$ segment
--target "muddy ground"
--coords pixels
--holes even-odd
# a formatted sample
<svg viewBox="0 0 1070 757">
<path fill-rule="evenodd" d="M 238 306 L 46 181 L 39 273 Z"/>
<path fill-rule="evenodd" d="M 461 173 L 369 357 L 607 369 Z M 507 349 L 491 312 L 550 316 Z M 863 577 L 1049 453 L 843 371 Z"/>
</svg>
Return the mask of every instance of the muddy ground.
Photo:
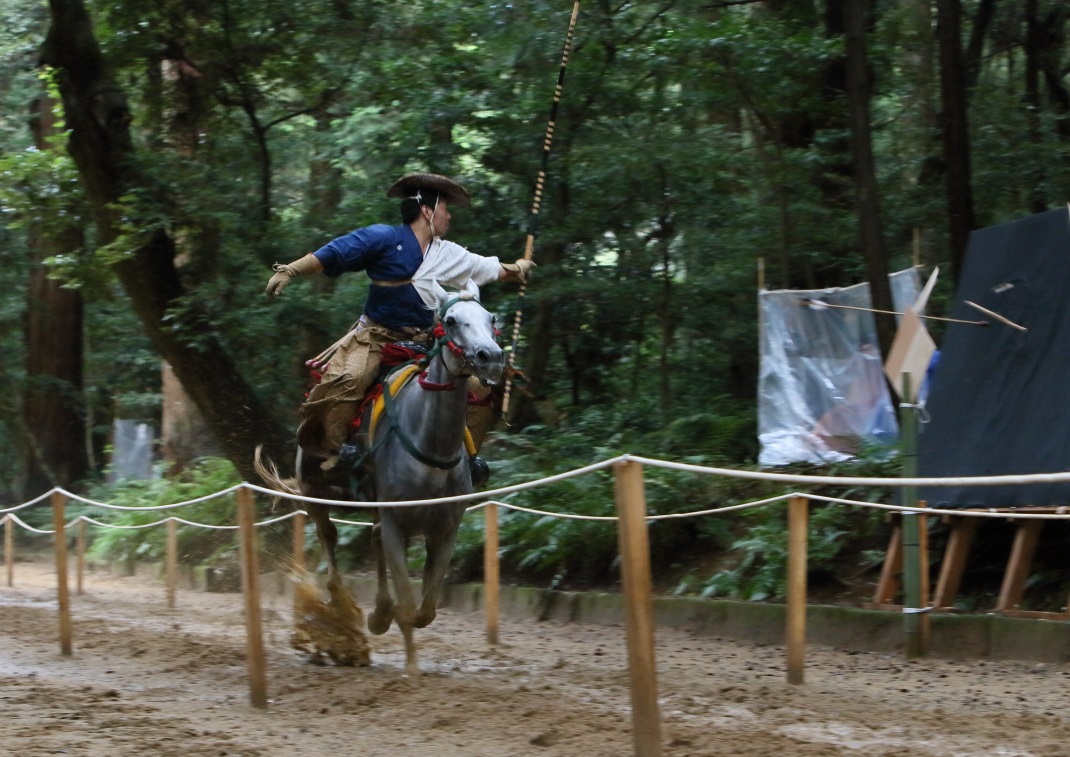
<svg viewBox="0 0 1070 757">
<path fill-rule="evenodd" d="M 241 595 L 179 591 L 176 610 L 167 610 L 164 585 L 144 577 L 117 578 L 90 572 L 82 596 L 72 594 L 74 655 L 60 656 L 53 576 L 47 564 L 17 563 L 14 588 L 0 586 L 0 754 L 33 757 L 58 754 L 94 756 L 361 756 L 438 755 L 502 757 L 521 755 L 616 757 L 633 753 L 623 628 L 502 619 L 500 645 L 487 646 L 482 615 L 444 610 L 432 627 L 418 632 L 423 675 L 407 677 L 397 629 L 373 639 L 374 659 L 371 668 L 316 667 L 290 645 L 290 600 L 283 595 L 264 598 L 270 707 L 264 711 L 250 707 L 243 648 L 244 630 Z M 980 661 L 904 660 L 901 656 L 808 649 L 805 685 L 786 684 L 783 649 L 660 629 L 657 634 L 658 680 L 665 756 L 909 755 L 979 757 L 1029 755 L 1070 757 L 1070 665 Z"/>
</svg>

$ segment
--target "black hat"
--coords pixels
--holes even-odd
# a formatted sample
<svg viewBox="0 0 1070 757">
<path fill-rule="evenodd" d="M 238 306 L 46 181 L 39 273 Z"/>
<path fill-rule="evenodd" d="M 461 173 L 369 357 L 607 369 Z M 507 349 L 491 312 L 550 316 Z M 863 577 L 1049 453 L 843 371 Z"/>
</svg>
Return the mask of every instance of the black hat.
<svg viewBox="0 0 1070 757">
<path fill-rule="evenodd" d="M 463 207 L 470 205 L 470 197 L 467 191 L 457 182 L 447 177 L 431 173 L 414 173 L 402 177 L 393 184 L 386 193 L 387 197 L 404 199 L 414 197 L 422 190 L 433 190 L 437 192 L 452 206 Z"/>
</svg>

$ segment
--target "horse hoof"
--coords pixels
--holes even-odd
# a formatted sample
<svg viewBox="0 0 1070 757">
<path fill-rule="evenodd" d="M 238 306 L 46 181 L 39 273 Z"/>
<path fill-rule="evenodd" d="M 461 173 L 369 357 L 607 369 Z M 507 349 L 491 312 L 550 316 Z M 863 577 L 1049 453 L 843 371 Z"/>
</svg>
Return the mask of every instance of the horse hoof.
<svg viewBox="0 0 1070 757">
<path fill-rule="evenodd" d="M 469 460 L 470 471 L 473 487 L 478 488 L 483 487 L 488 481 L 490 474 L 489 466 L 485 460 L 476 456 L 471 456 Z"/>
<path fill-rule="evenodd" d="M 437 614 L 433 609 L 430 613 L 417 613 L 413 624 L 415 628 L 424 628 L 431 624 L 437 616 Z"/>
<path fill-rule="evenodd" d="M 388 607 L 381 610 L 377 609 L 371 613 L 368 619 L 368 628 L 371 633 L 375 635 L 381 635 L 387 632 L 393 620 L 393 614 L 392 607 Z"/>
</svg>

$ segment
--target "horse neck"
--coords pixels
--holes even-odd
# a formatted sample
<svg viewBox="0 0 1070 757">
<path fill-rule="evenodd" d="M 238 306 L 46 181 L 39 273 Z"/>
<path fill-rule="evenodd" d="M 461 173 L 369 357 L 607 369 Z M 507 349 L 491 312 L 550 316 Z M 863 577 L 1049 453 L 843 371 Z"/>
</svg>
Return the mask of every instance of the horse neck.
<svg viewBox="0 0 1070 757">
<path fill-rule="evenodd" d="M 410 382 L 398 400 L 399 419 L 410 432 L 410 436 L 420 449 L 429 454 L 447 456 L 455 454 L 464 437 L 465 419 L 467 408 L 467 377 L 451 375 L 440 358 L 434 358 L 428 367 L 425 382 L 429 385 L 444 385 L 452 382 L 453 389 L 424 389 L 417 380 Z"/>
</svg>

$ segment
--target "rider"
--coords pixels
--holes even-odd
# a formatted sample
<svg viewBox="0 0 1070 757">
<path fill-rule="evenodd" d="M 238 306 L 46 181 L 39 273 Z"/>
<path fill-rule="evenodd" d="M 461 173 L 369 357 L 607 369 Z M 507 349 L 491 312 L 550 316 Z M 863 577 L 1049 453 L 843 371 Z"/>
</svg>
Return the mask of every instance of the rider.
<svg viewBox="0 0 1070 757">
<path fill-rule="evenodd" d="M 300 409 L 299 444 L 306 453 L 326 460 L 321 466 L 327 472 L 334 466 L 364 395 L 378 376 L 383 345 L 423 334 L 433 325 L 435 303 L 432 282 L 462 290 L 470 280 L 478 286 L 496 280 L 514 279 L 526 284 L 534 263 L 525 259 L 503 264 L 497 258 L 480 256 L 442 238 L 449 229 L 451 207 L 466 207 L 470 201 L 469 193 L 456 181 L 437 174 L 417 173 L 404 176 L 390 187 L 386 196 L 401 199 L 402 225 L 378 224 L 357 229 L 289 264 L 272 266 L 275 272 L 267 284 L 266 296 L 276 299 L 294 277 L 319 272 L 333 277 L 349 271 L 365 270 L 372 282 L 363 313 L 355 325 L 334 347 L 320 382 L 314 386 Z"/>
</svg>

